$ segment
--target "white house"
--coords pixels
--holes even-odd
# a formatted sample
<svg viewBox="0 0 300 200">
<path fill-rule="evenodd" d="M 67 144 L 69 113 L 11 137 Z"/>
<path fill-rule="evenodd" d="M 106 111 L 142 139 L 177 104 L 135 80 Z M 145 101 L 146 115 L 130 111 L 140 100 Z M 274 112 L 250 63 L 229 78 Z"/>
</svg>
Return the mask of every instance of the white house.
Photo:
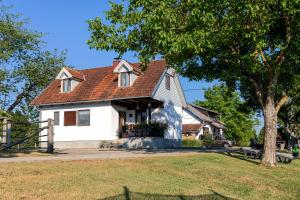
<svg viewBox="0 0 300 200">
<path fill-rule="evenodd" d="M 188 135 L 193 134 L 197 140 L 200 136 L 206 133 L 215 136 L 219 135 L 223 135 L 223 131 L 225 128 L 224 124 L 219 121 L 218 119 L 219 113 L 215 111 L 202 107 L 192 104 L 188 104 L 184 110 L 183 111 L 182 125 L 183 127 L 183 134 L 184 134 Z"/>
<path fill-rule="evenodd" d="M 57 76 L 55 80 L 48 85 L 39 96 L 32 101 L 31 105 L 38 107 L 40 114 L 40 120 L 54 119 L 54 148 L 94 148 L 98 147 L 101 141 L 112 140 L 116 140 L 125 135 L 122 135 L 124 125 L 136 124 L 144 122 L 156 121 L 167 123 L 167 129 L 164 135 L 164 139 L 170 141 L 180 142 L 182 133 L 182 121 L 183 109 L 186 105 L 185 98 L 177 75 L 173 69 L 166 67 L 165 60 L 151 61 L 143 72 L 140 68 L 140 63 L 131 63 L 124 60 L 113 61 L 113 66 L 78 70 L 64 67 Z"/>
</svg>

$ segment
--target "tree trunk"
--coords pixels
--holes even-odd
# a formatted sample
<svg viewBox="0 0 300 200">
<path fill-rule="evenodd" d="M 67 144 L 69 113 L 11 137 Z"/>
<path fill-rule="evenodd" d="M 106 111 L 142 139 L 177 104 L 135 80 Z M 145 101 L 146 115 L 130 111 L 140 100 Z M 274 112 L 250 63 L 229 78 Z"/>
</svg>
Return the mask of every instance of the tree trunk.
<svg viewBox="0 0 300 200">
<path fill-rule="evenodd" d="M 264 140 L 264 152 L 262 162 L 263 165 L 268 166 L 272 166 L 270 167 L 276 166 L 276 157 L 275 155 L 276 151 L 276 147 L 277 127 L 277 113 L 275 107 L 274 99 L 269 97 L 265 104 L 263 109 L 264 117 L 264 129 L 265 133 Z"/>
</svg>

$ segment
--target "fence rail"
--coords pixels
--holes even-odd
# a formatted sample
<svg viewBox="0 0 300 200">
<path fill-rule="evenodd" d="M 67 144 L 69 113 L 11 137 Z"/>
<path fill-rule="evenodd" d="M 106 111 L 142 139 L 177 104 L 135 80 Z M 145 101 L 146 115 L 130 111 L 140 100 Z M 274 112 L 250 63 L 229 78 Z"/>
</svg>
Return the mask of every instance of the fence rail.
<svg viewBox="0 0 300 200">
<path fill-rule="evenodd" d="M 41 121 L 29 122 L 14 122 L 6 118 L 0 118 L 0 151 L 2 151 L 15 148 L 20 149 L 21 144 L 26 148 L 37 148 L 42 149 L 42 143 L 47 143 L 47 152 L 52 153 L 54 149 L 53 147 L 54 123 L 52 119 L 45 120 Z M 43 133 L 44 130 L 47 130 L 47 134 Z M 47 125 L 42 126 L 43 123 L 47 123 Z M 42 138 L 46 138 L 46 140 L 42 140 Z"/>
</svg>

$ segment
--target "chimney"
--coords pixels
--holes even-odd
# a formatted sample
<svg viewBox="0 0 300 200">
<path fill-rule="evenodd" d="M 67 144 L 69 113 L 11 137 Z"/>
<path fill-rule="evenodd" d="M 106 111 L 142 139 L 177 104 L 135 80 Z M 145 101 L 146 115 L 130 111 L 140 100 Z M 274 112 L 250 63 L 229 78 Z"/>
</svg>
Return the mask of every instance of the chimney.
<svg viewBox="0 0 300 200">
<path fill-rule="evenodd" d="M 121 59 L 120 57 L 115 57 L 117 58 L 114 58 L 112 66 L 114 68 L 120 63 Z"/>
</svg>

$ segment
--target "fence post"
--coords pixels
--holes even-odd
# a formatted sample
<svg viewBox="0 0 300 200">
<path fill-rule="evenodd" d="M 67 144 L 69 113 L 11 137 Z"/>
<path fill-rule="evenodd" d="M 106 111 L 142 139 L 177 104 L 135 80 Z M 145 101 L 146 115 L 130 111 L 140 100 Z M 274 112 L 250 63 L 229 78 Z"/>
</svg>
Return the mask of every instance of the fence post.
<svg viewBox="0 0 300 200">
<path fill-rule="evenodd" d="M 2 119 L 2 123 L 3 121 L 2 128 L 2 137 L 1 135 L 2 143 L 3 143 L 7 145 L 10 145 L 11 143 L 11 120 L 9 118 L 5 117 L 3 118 Z"/>
<path fill-rule="evenodd" d="M 8 119 L 7 122 L 7 132 L 6 139 L 7 145 L 11 145 L 11 127 L 12 123 L 10 119 Z"/>
<path fill-rule="evenodd" d="M 3 144 L 7 144 L 7 119 L 5 116 L 2 121 L 3 121 L 2 127 L 3 125 L 2 130 L 2 142 Z"/>
<path fill-rule="evenodd" d="M 54 137 L 53 139 L 54 131 L 54 121 L 52 119 L 48 119 L 48 123 L 47 136 L 47 153 L 53 153 L 54 147 Z"/>
</svg>

